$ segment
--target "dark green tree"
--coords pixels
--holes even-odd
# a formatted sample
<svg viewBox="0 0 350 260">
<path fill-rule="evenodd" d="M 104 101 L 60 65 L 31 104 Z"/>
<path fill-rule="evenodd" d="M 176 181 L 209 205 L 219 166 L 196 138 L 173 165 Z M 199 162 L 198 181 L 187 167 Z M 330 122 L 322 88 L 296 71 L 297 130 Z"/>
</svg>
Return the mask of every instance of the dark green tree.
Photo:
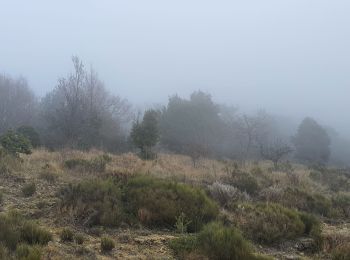
<svg viewBox="0 0 350 260">
<path fill-rule="evenodd" d="M 17 132 L 25 137 L 30 141 L 32 146 L 35 147 L 41 146 L 40 145 L 41 143 L 39 134 L 38 133 L 33 127 L 29 126 L 22 126 L 16 129 Z"/>
<path fill-rule="evenodd" d="M 310 118 L 305 118 L 302 122 L 299 127 L 296 136 L 292 139 L 296 149 L 296 158 L 302 162 L 313 164 L 324 164 L 328 162 L 330 155 L 330 147 L 331 141 L 325 129 L 317 123 L 314 119 Z"/>
<path fill-rule="evenodd" d="M 136 147 L 140 149 L 140 157 L 144 159 L 151 159 L 155 158 L 156 154 L 151 149 L 158 143 L 160 136 L 159 128 L 158 123 L 159 113 L 154 110 L 147 110 L 144 115 L 142 122 L 138 120 L 134 123 L 131 132 L 130 136 L 133 143 Z"/>
<path fill-rule="evenodd" d="M 201 156 L 206 156 L 210 152 L 215 153 L 216 149 L 220 143 L 222 120 L 220 119 L 219 112 L 219 108 L 212 100 L 210 95 L 201 91 L 193 92 L 189 100 L 174 96 L 170 98 L 167 106 L 163 111 L 160 124 L 161 126 L 161 141 L 164 146 L 170 150 L 190 156 L 195 167 L 198 160 Z"/>
<path fill-rule="evenodd" d="M 18 156 L 19 153 L 27 154 L 31 154 L 31 145 L 29 140 L 24 136 L 11 130 L 9 130 L 9 131 L 0 137 L 0 143 L 3 148 L 9 153 L 13 155 Z"/>
</svg>

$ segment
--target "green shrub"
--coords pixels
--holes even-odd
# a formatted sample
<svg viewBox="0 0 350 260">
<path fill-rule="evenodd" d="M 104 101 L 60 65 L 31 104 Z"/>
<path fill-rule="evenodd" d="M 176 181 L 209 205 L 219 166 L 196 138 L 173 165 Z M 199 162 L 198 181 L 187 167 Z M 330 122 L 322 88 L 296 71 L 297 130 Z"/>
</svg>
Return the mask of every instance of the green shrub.
<svg viewBox="0 0 350 260">
<path fill-rule="evenodd" d="M 17 246 L 15 254 L 16 254 L 17 259 L 24 260 L 40 260 L 41 258 L 41 252 L 40 248 L 27 245 L 28 244 L 21 244 Z"/>
<path fill-rule="evenodd" d="M 28 139 L 33 147 L 37 147 L 40 146 L 41 142 L 40 141 L 40 137 L 38 133 L 33 127 L 29 126 L 22 126 L 18 128 L 17 128 L 16 132 L 22 135 Z"/>
<path fill-rule="evenodd" d="M 147 176 L 138 176 L 129 180 L 127 186 L 125 200 L 129 210 L 133 215 L 138 217 L 139 221 L 144 224 L 150 226 L 163 226 L 173 228 L 176 222 L 176 218 L 183 214 L 186 216 L 188 224 L 188 232 L 198 231 L 204 223 L 214 220 L 218 213 L 218 205 L 208 197 L 203 190 L 182 184 Z"/>
<path fill-rule="evenodd" d="M 239 174 L 235 176 L 233 176 L 233 179 L 231 184 L 239 189 L 244 192 L 246 192 L 251 195 L 255 195 L 259 192 L 260 188 L 257 179 L 252 176 L 251 174 L 242 172 L 242 173 Z"/>
<path fill-rule="evenodd" d="M 50 241 L 52 240 L 52 234 L 48 231 L 39 227 L 38 225 L 33 222 L 30 222 L 26 221 L 23 225 L 21 229 L 21 239 L 29 244 L 36 244 L 45 245 Z"/>
<path fill-rule="evenodd" d="M 325 216 L 328 216 L 331 210 L 331 201 L 327 198 L 321 194 L 313 194 L 303 190 L 296 188 L 287 188 L 283 193 L 282 197 L 277 201 L 285 206 L 291 208 L 295 208 L 299 210 L 313 213 Z"/>
<path fill-rule="evenodd" d="M 85 239 L 84 235 L 82 234 L 75 234 L 74 236 L 74 240 L 76 244 L 80 245 L 84 243 Z"/>
<path fill-rule="evenodd" d="M 345 218 L 350 218 L 350 195 L 346 193 L 338 193 L 338 194 L 332 197 L 332 206 L 340 212 L 341 216 Z"/>
<path fill-rule="evenodd" d="M 10 255 L 7 248 L 2 244 L 0 242 L 0 259 L 11 259 Z"/>
<path fill-rule="evenodd" d="M 102 237 L 101 240 L 101 245 L 100 243 L 102 253 L 103 252 L 107 252 L 112 250 L 115 246 L 114 240 L 113 240 L 110 238 L 106 237 Z"/>
<path fill-rule="evenodd" d="M 68 186 L 61 189 L 58 195 L 61 199 L 61 210 L 64 211 L 68 209 L 69 211 L 73 210 L 74 217 L 81 223 L 88 226 L 96 225 L 111 226 L 118 226 L 123 219 L 124 215 L 123 203 L 121 202 L 122 192 L 121 187 L 111 179 L 102 180 L 100 179 L 93 179 L 84 181 L 78 184 L 71 184 Z"/>
<path fill-rule="evenodd" d="M 192 252 L 197 252 L 209 259 L 216 260 L 242 260 L 267 259 L 267 258 L 254 255 L 251 246 L 241 235 L 235 228 L 230 227 L 226 227 L 219 223 L 214 222 L 204 226 L 201 232 L 196 235 L 181 237 L 170 242 L 170 246 L 174 251 L 177 256 L 181 259 Z"/>
<path fill-rule="evenodd" d="M 20 215 L 16 212 L 10 212 L 7 214 L 0 214 L 0 243 L 10 250 L 15 250 L 17 246 L 21 243 L 25 243 L 33 245 L 36 244 L 44 245 L 48 243 L 52 238 L 51 233 L 41 228 L 36 224 L 32 222 L 27 221 Z"/>
<path fill-rule="evenodd" d="M 238 206 L 235 213 L 237 214 L 237 219 L 243 219 L 245 220 L 237 224 L 249 238 L 261 243 L 270 244 L 277 242 L 283 239 L 292 239 L 301 236 L 305 231 L 305 226 L 300 217 L 297 211 L 285 208 L 280 205 L 272 203 L 266 204 L 261 203 L 257 204 L 243 204 Z"/>
<path fill-rule="evenodd" d="M 30 154 L 31 152 L 31 146 L 30 142 L 26 137 L 11 130 L 6 133 L 0 137 L 0 143 L 5 150 L 11 154 L 16 156 L 20 153 L 26 154 Z"/>
<path fill-rule="evenodd" d="M 36 191 L 36 187 L 35 183 L 28 183 L 23 186 L 21 190 L 23 195 L 26 197 L 29 197 L 33 195 Z"/>
<path fill-rule="evenodd" d="M 62 242 L 72 242 L 74 237 L 74 234 L 72 230 L 68 228 L 64 228 L 61 232 L 60 234 L 60 238 Z"/>
</svg>

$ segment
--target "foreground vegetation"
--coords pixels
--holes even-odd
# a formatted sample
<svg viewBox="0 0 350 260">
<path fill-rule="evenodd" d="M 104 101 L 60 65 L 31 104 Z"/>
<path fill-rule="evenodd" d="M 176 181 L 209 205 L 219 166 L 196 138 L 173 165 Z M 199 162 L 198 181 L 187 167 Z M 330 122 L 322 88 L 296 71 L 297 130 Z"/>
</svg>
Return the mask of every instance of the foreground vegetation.
<svg viewBox="0 0 350 260">
<path fill-rule="evenodd" d="M 322 167 L 309 168 L 301 165 L 283 165 L 276 170 L 271 163 L 263 161 L 240 166 L 231 161 L 200 160 L 194 168 L 191 158 L 185 156 L 161 154 L 154 161 L 143 161 L 133 154 L 113 155 L 97 151 L 83 152 L 68 150 L 53 152 L 34 150 L 31 154 L 15 156 L 2 152 L 0 164 L 0 245 L 0 259 L 63 259 L 72 258 L 85 259 L 116 258 L 129 259 L 287 259 L 293 257 L 308 259 L 347 259 L 350 240 L 349 226 L 350 196 L 349 186 L 350 176 L 346 170 L 329 169 Z"/>
</svg>

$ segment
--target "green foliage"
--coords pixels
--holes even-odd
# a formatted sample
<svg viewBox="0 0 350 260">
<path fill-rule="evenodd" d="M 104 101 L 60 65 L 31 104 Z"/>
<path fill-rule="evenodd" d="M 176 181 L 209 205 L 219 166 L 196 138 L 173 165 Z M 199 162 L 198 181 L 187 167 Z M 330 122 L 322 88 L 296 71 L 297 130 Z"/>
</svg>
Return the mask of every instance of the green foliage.
<svg viewBox="0 0 350 260">
<path fill-rule="evenodd" d="M 60 238 L 62 242 L 72 242 L 74 238 L 74 234 L 72 230 L 68 228 L 64 228 L 61 232 L 60 234 Z"/>
<path fill-rule="evenodd" d="M 222 124 L 219 114 L 220 111 L 218 106 L 213 102 L 210 95 L 201 91 L 196 91 L 191 94 L 190 99 L 184 99 L 177 96 L 170 97 L 167 107 L 163 110 L 160 121 L 161 137 L 161 143 L 166 147 L 172 151 L 189 155 L 192 159 L 195 166 L 198 159 L 202 156 L 206 155 L 210 152 L 214 152 L 219 142 L 220 136 L 219 132 L 221 128 Z"/>
<path fill-rule="evenodd" d="M 3 193 L 4 192 L 0 191 L 0 205 L 1 205 L 3 201 L 3 196 L 4 198 L 3 194 Z"/>
<path fill-rule="evenodd" d="M 327 133 L 325 129 L 318 124 L 314 119 L 310 118 L 305 118 L 300 125 L 297 133 L 293 140 L 296 150 L 296 158 L 303 162 L 314 164 L 324 164 L 328 161 L 330 154 L 330 138 Z"/>
<path fill-rule="evenodd" d="M 329 187 L 331 191 L 335 192 L 344 191 L 350 191 L 350 173 L 346 170 L 334 169 L 330 169 L 323 167 L 315 167 L 310 173 L 310 178 L 317 182 L 319 182 Z"/>
<path fill-rule="evenodd" d="M 187 220 L 186 214 L 182 213 L 176 218 L 175 228 L 178 233 L 182 233 L 182 234 L 187 232 L 188 226 L 191 222 L 190 220 Z"/>
<path fill-rule="evenodd" d="M 35 246 L 30 246 L 26 244 L 21 244 L 19 245 L 18 245 L 15 252 L 17 259 L 22 260 L 40 260 L 41 258 L 41 249 Z"/>
<path fill-rule="evenodd" d="M 26 197 L 29 197 L 33 195 L 36 191 L 36 187 L 35 183 L 28 183 L 23 186 L 21 190 L 23 195 Z"/>
<path fill-rule="evenodd" d="M 140 157 L 143 159 L 154 159 L 155 155 L 152 151 L 152 147 L 156 145 L 159 140 L 160 136 L 159 128 L 158 123 L 159 113 L 154 110 L 149 110 L 145 112 L 142 122 L 137 121 L 133 124 L 130 135 L 132 141 L 134 145 L 140 149 Z"/>
<path fill-rule="evenodd" d="M 0 243 L 10 250 L 15 250 L 17 246 L 21 243 L 25 243 L 33 245 L 37 244 L 44 245 L 48 243 L 52 238 L 51 233 L 41 228 L 36 224 L 32 222 L 27 221 L 20 215 L 16 212 L 10 212 L 7 214 L 0 214 Z"/>
<path fill-rule="evenodd" d="M 121 202 L 122 192 L 121 187 L 111 179 L 104 180 L 98 179 L 94 179 L 90 180 L 86 180 L 77 184 L 71 184 L 61 189 L 58 195 L 61 199 L 61 211 L 67 209 L 72 210 L 75 217 L 79 222 L 89 226 L 93 225 L 118 226 L 123 219 L 124 211 L 122 201 Z"/>
<path fill-rule="evenodd" d="M 243 204 L 238 206 L 236 210 L 239 219 L 243 219 L 246 220 L 238 224 L 243 231 L 249 238 L 261 243 L 270 244 L 277 242 L 283 239 L 292 239 L 300 236 L 305 233 L 305 226 L 300 217 L 297 211 L 282 207 L 280 205 L 271 203 L 267 204 L 260 203 L 258 204 Z"/>
<path fill-rule="evenodd" d="M 346 218 L 350 218 L 350 194 L 346 193 L 338 193 L 338 194 L 332 197 L 332 204 L 333 208 L 337 210 L 340 214 L 340 216 Z"/>
<path fill-rule="evenodd" d="M 11 130 L 9 130 L 9 131 L 0 137 L 0 143 L 3 148 L 8 152 L 13 155 L 17 156 L 21 153 L 26 154 L 30 154 L 31 152 L 31 146 L 30 142 L 26 137 Z"/>
<path fill-rule="evenodd" d="M 102 237 L 101 240 L 100 247 L 101 245 L 101 251 L 104 252 L 108 252 L 112 250 L 115 246 L 114 240 L 113 240 L 110 238 L 106 237 Z"/>
<path fill-rule="evenodd" d="M 196 235 L 181 237 L 170 242 L 170 246 L 174 251 L 177 256 L 181 259 L 192 252 L 196 252 L 204 256 L 209 259 L 218 260 L 239 260 L 268 259 L 261 256 L 257 256 L 253 254 L 251 245 L 247 242 L 235 228 L 230 227 L 226 227 L 219 223 L 214 222 L 204 226 L 201 232 Z"/>
<path fill-rule="evenodd" d="M 28 139 L 33 147 L 37 147 L 40 146 L 41 143 L 39 134 L 38 133 L 33 127 L 29 126 L 21 126 L 15 131 L 18 133 L 22 135 Z"/>
<path fill-rule="evenodd" d="M 82 159 L 70 159 L 64 162 L 65 167 L 69 169 L 74 170 L 92 172 L 103 172 L 106 170 L 106 166 L 112 159 L 109 155 L 105 154 L 100 156 L 99 156 L 90 160 Z"/>
<path fill-rule="evenodd" d="M 331 201 L 327 198 L 321 194 L 314 193 L 314 194 L 307 192 L 309 191 L 302 190 L 298 188 L 287 188 L 283 193 L 282 197 L 280 199 L 280 203 L 287 207 L 294 208 L 304 211 L 313 213 L 325 216 L 328 216 L 331 210 Z"/>
<path fill-rule="evenodd" d="M 21 239 L 29 244 L 36 244 L 45 245 L 50 241 L 52 240 L 52 236 L 50 232 L 46 230 L 41 228 L 36 224 L 33 222 L 31 222 L 25 221 L 21 229 Z"/>
<path fill-rule="evenodd" d="M 204 223 L 214 220 L 218 213 L 218 208 L 215 202 L 210 199 L 204 192 L 198 188 L 194 188 L 187 185 L 159 179 L 153 177 L 143 176 L 137 176 L 128 182 L 126 194 L 126 199 L 129 209 L 134 216 L 138 216 L 139 220 L 144 224 L 150 226 L 157 226 L 174 227 L 176 221 L 176 217 L 183 213 L 189 222 L 188 229 L 190 232 L 199 230 Z"/>
<path fill-rule="evenodd" d="M 231 184 L 239 189 L 244 192 L 246 192 L 251 195 L 255 195 L 259 192 L 260 188 L 256 178 L 254 178 L 251 174 L 243 172 L 238 173 L 240 174 L 234 175 L 232 176 L 232 180 L 230 184 Z"/>
</svg>

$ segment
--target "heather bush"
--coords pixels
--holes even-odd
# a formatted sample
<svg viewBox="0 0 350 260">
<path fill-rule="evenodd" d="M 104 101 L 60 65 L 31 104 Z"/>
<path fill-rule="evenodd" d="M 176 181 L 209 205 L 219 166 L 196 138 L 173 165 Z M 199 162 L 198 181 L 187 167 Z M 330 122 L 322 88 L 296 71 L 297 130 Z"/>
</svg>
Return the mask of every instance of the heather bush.
<svg viewBox="0 0 350 260">
<path fill-rule="evenodd" d="M 229 260 L 248 260 L 269 259 L 265 257 L 256 255 L 252 251 L 252 247 L 234 227 L 226 227 L 219 223 L 214 222 L 207 224 L 197 235 L 183 236 L 170 242 L 170 246 L 179 259 L 185 259 L 191 254 L 195 253 L 202 257 L 198 259 Z"/>
<path fill-rule="evenodd" d="M 245 192 L 242 192 L 234 186 L 221 183 L 216 181 L 211 185 L 208 186 L 209 193 L 214 200 L 218 202 L 221 206 L 226 207 L 231 203 L 242 200 L 243 201 L 245 201 L 250 200 L 250 196 Z"/>
<path fill-rule="evenodd" d="M 21 190 L 23 195 L 26 197 L 30 197 L 30 196 L 34 195 L 34 194 L 36 191 L 36 187 L 35 183 L 28 183 L 23 186 Z"/>
<path fill-rule="evenodd" d="M 187 231 L 191 232 L 199 230 L 204 223 L 214 220 L 218 213 L 218 208 L 215 202 L 208 197 L 203 190 L 188 185 L 146 176 L 138 176 L 129 180 L 127 187 L 125 199 L 128 206 L 128 210 L 135 216 L 137 216 L 140 222 L 149 226 L 163 226 L 171 228 L 175 225 L 177 217 L 184 213 L 189 222 Z"/>
<path fill-rule="evenodd" d="M 271 203 L 265 204 L 266 203 L 250 204 L 245 203 L 237 206 L 235 210 L 236 218 L 238 223 L 237 224 L 247 237 L 260 243 L 271 244 L 279 241 L 283 239 L 290 239 L 298 237 L 305 233 L 305 226 L 297 211 L 286 208 L 280 205 Z"/>
<path fill-rule="evenodd" d="M 60 207 L 61 211 L 71 211 L 75 218 L 78 222 L 88 226 L 96 225 L 111 226 L 116 226 L 120 224 L 123 219 L 124 213 L 123 204 L 121 199 L 122 195 L 121 187 L 111 179 L 102 180 L 100 179 L 93 179 L 91 180 L 86 180 L 77 184 L 71 184 L 61 189 L 58 194 L 61 200 L 61 204 Z"/>
<path fill-rule="evenodd" d="M 65 161 L 64 164 L 66 168 L 73 170 L 91 172 L 103 172 L 106 170 L 106 166 L 112 159 L 109 155 L 105 154 L 101 155 L 89 160 L 85 159 L 70 159 Z"/>
</svg>

